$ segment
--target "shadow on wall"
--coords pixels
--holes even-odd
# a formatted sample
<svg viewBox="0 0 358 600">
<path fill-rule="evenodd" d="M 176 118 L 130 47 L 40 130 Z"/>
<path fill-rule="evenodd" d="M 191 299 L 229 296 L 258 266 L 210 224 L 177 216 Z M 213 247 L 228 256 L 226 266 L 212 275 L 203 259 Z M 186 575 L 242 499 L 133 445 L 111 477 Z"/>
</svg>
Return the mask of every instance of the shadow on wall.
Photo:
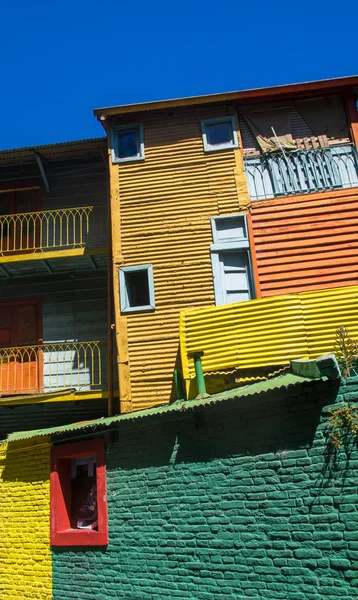
<svg viewBox="0 0 358 600">
<path fill-rule="evenodd" d="M 177 413 L 159 417 L 147 418 L 143 421 L 139 420 L 134 423 L 122 422 L 117 444 L 115 441 L 109 454 L 107 469 L 144 469 L 150 467 L 177 465 L 181 463 L 208 461 L 233 456 L 254 456 L 267 453 L 311 447 L 324 406 L 335 402 L 339 387 L 339 381 L 335 381 L 306 383 L 298 388 L 277 390 L 273 393 L 265 393 L 245 399 L 229 400 L 207 407 L 188 412 L 179 417 Z"/>
</svg>

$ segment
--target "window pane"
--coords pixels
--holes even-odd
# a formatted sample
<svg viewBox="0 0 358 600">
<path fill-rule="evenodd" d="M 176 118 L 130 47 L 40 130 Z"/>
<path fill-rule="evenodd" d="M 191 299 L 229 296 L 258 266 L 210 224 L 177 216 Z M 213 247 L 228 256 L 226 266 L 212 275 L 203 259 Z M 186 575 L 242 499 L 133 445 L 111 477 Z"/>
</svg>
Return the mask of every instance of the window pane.
<svg viewBox="0 0 358 600">
<path fill-rule="evenodd" d="M 117 158 L 125 158 L 134 157 L 138 156 L 139 152 L 138 145 L 138 133 L 137 129 L 132 129 L 130 130 L 116 131 L 116 152 Z"/>
<path fill-rule="evenodd" d="M 248 262 L 246 252 L 225 252 L 220 254 L 220 260 L 224 290 L 225 303 L 229 303 L 248 300 L 251 298 L 249 277 Z"/>
<path fill-rule="evenodd" d="M 233 136 L 231 122 L 224 122 L 208 125 L 206 125 L 206 129 L 207 141 L 208 145 L 212 146 L 219 145 L 233 145 Z"/>
<path fill-rule="evenodd" d="M 150 303 L 149 284 L 148 279 L 148 273 L 147 269 L 143 270 L 131 271 L 125 273 L 125 278 L 128 301 L 129 307 L 133 307 L 148 306 Z"/>
<path fill-rule="evenodd" d="M 232 217 L 226 219 L 220 218 L 215 220 L 217 236 L 218 241 L 238 239 L 246 239 L 247 235 L 245 225 L 245 219 L 238 217 Z"/>
</svg>

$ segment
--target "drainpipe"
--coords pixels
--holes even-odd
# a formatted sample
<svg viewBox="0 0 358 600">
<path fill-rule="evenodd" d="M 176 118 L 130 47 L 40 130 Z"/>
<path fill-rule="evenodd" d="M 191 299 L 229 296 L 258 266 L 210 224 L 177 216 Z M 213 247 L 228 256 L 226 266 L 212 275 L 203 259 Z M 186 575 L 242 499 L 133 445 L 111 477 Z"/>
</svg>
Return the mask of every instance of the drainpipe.
<svg viewBox="0 0 358 600">
<path fill-rule="evenodd" d="M 101 151 L 102 158 L 106 166 L 108 198 L 108 262 L 107 267 L 108 271 L 107 276 L 107 310 L 108 318 L 107 327 L 108 331 L 107 352 L 107 374 L 108 396 L 108 403 L 107 408 L 108 416 L 112 416 L 113 412 L 113 272 L 112 249 L 111 207 L 110 196 L 110 186 L 108 162 L 108 157 Z"/>
<path fill-rule="evenodd" d="M 206 389 L 205 380 L 202 365 L 201 358 L 205 353 L 202 351 L 192 351 L 187 354 L 190 359 L 191 357 L 194 361 L 194 364 L 198 394 L 197 398 L 200 399 L 208 396 Z"/>
</svg>

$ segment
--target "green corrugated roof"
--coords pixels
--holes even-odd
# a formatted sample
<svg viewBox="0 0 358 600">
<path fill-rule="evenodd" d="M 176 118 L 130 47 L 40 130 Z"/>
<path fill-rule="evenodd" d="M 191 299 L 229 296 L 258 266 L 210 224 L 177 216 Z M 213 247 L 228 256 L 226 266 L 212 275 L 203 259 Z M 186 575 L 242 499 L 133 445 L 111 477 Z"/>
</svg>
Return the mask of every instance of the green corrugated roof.
<svg viewBox="0 0 358 600">
<path fill-rule="evenodd" d="M 268 380 L 215 394 L 202 399 L 197 399 L 185 401 L 179 400 L 171 404 L 163 405 L 144 410 L 127 413 L 112 417 L 104 418 L 45 429 L 17 432 L 9 435 L 7 440 L 12 441 L 32 438 L 40 436 L 57 435 L 67 432 L 82 431 L 89 433 L 100 430 L 106 429 L 110 426 L 122 422 L 175 413 L 181 413 L 196 409 L 200 407 L 207 407 L 221 402 L 239 399 L 293 387 L 309 382 L 326 381 L 328 377 L 323 377 L 315 379 L 295 375 L 291 373 L 290 373 Z"/>
</svg>

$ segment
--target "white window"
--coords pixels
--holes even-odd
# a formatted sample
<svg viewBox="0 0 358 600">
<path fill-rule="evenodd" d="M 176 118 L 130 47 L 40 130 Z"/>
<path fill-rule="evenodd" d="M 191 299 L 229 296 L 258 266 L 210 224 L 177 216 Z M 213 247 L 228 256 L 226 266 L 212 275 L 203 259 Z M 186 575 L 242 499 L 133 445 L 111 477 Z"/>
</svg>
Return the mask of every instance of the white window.
<svg viewBox="0 0 358 600">
<path fill-rule="evenodd" d="M 120 298 L 121 312 L 123 313 L 144 311 L 153 310 L 155 306 L 153 271 L 152 264 L 127 267 L 121 267 L 119 270 Z"/>
<path fill-rule="evenodd" d="M 252 273 L 249 241 L 247 225 L 246 215 L 234 215 L 225 217 L 215 217 L 211 218 L 213 238 L 214 243 L 210 246 L 214 283 L 214 288 L 216 305 L 222 305 L 251 299 L 255 297 L 254 287 Z"/>
<path fill-rule="evenodd" d="M 219 118 L 206 120 L 201 122 L 204 147 L 206 152 L 234 148 L 238 148 L 238 138 L 236 129 L 235 120 L 233 116 Z"/>
<path fill-rule="evenodd" d="M 110 137 L 111 145 L 112 162 L 117 163 L 135 161 L 144 159 L 144 148 L 143 129 L 142 124 L 132 124 L 130 125 L 116 126 L 111 129 Z"/>
</svg>

